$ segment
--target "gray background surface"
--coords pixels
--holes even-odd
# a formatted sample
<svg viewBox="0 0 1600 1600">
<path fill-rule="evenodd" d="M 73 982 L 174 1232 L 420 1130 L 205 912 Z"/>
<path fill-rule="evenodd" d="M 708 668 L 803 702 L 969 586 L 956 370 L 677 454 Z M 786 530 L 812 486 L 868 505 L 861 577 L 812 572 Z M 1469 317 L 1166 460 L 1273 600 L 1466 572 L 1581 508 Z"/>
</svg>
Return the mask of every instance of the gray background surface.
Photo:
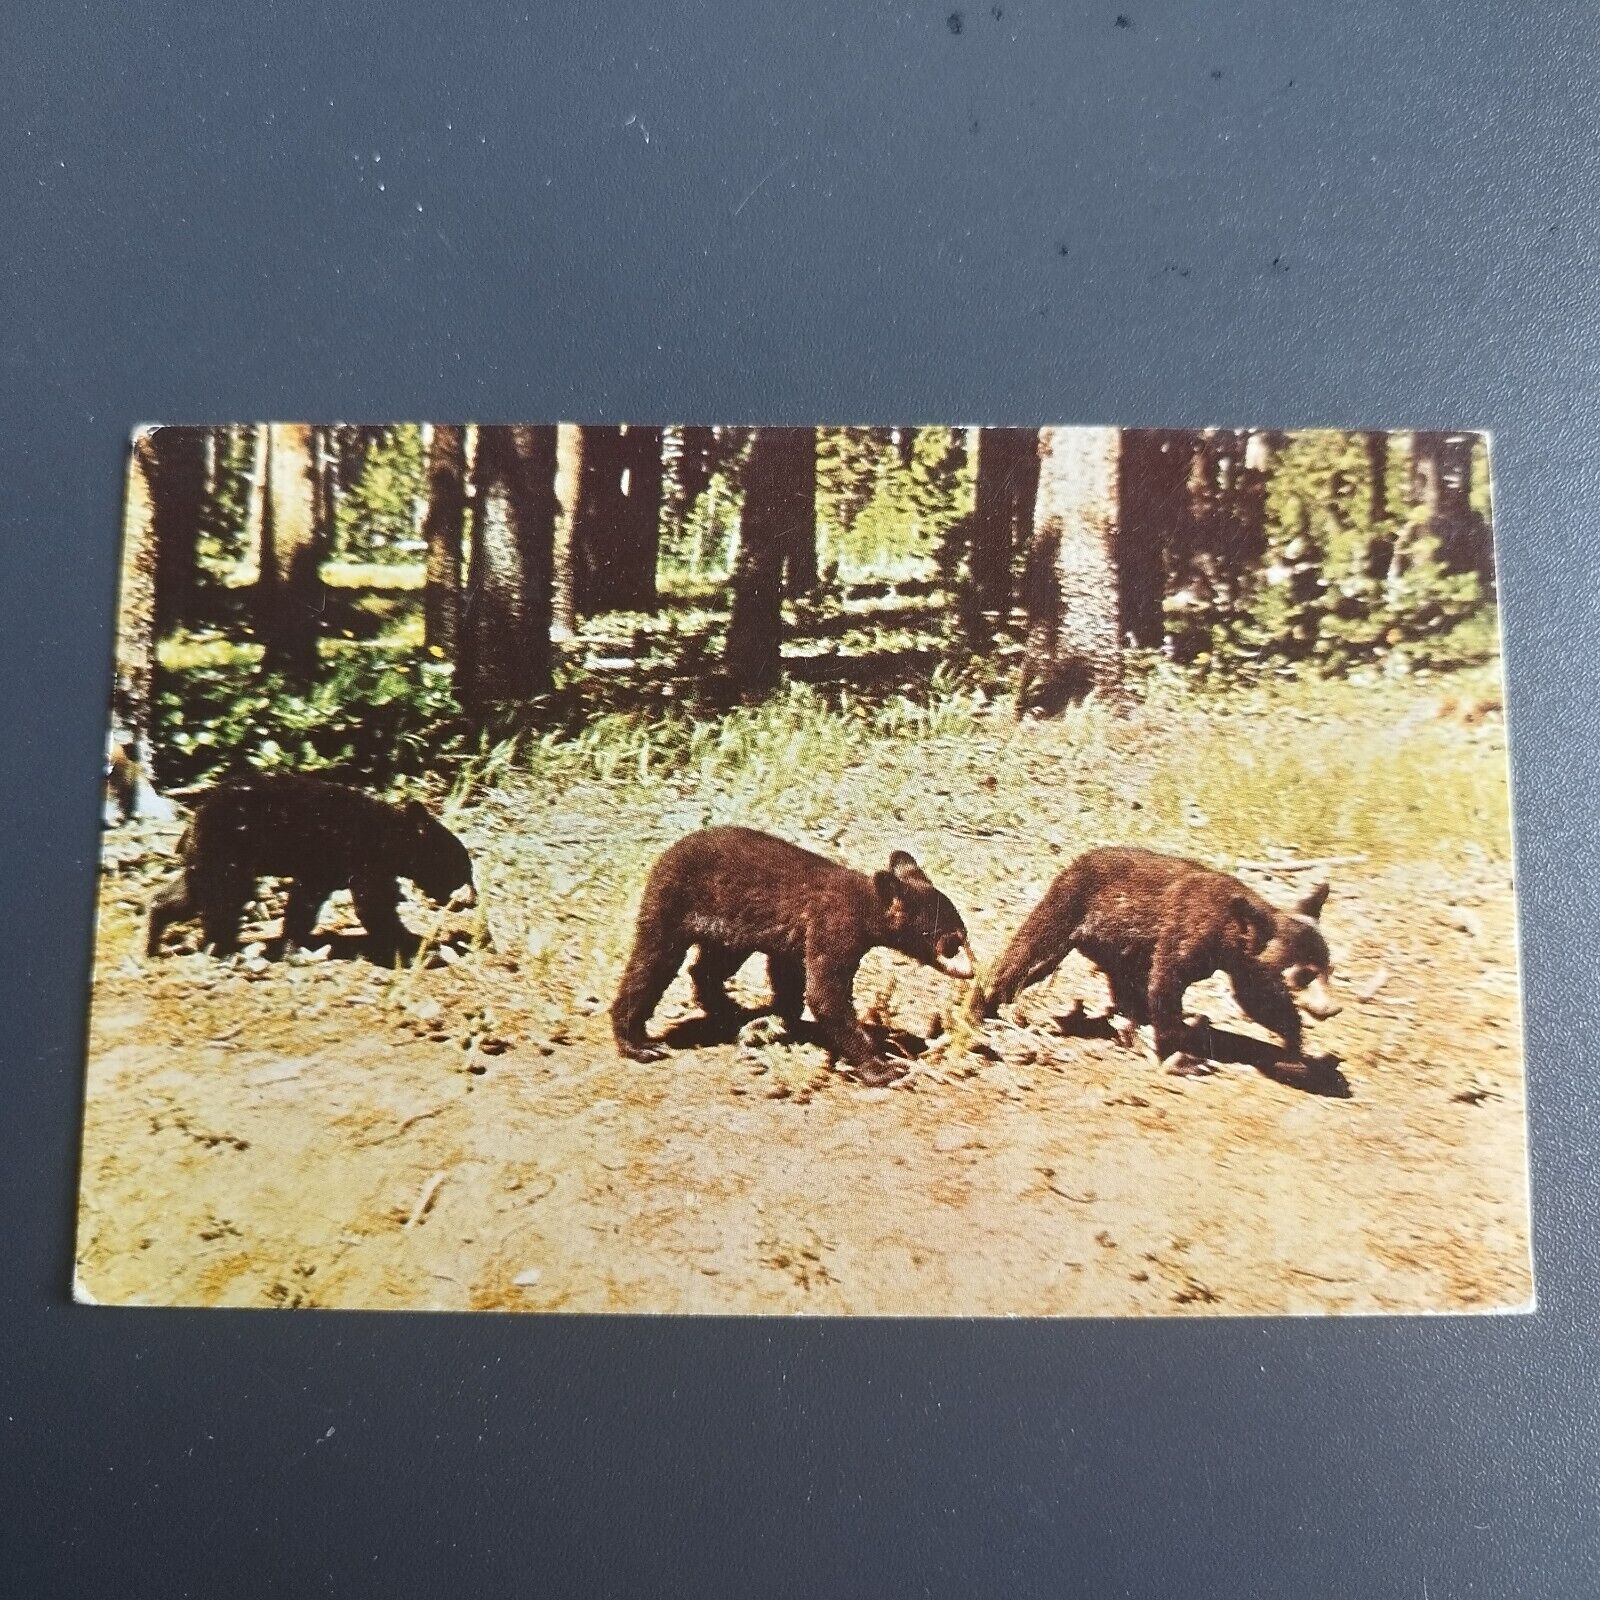
<svg viewBox="0 0 1600 1600">
<path fill-rule="evenodd" d="M 1596 407 L 1596 12 L 1590 4 L 1255 3 L 646 5 L 642 4 L 12 7 L 0 25 L 0 546 L 5 1074 L 0 1151 L 0 1566 L 17 1596 L 514 1593 L 1569 1596 L 1598 1592 L 1595 989 Z M 267 418 L 1422 424 L 1494 428 L 1527 967 L 1539 1313 L 1526 1319 L 1325 1323 L 824 1324 L 97 1311 L 67 1303 L 103 720 L 124 439 L 133 422 Z"/>
</svg>

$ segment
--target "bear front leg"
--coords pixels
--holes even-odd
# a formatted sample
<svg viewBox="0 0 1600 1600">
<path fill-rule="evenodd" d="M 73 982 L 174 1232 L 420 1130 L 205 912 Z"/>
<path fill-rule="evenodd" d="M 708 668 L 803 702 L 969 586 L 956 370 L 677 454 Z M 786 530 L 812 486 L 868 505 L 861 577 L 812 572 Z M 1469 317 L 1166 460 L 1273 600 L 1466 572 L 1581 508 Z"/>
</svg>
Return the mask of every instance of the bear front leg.
<svg viewBox="0 0 1600 1600">
<path fill-rule="evenodd" d="M 221 959 L 237 953 L 240 947 L 240 925 L 254 886 L 251 880 L 225 875 L 215 878 L 207 878 L 198 884 L 190 879 L 190 898 L 198 906 L 205 944 Z"/>
<path fill-rule="evenodd" d="M 877 1087 L 892 1081 L 902 1071 L 880 1057 L 869 1035 L 862 1028 L 854 1010 L 853 982 L 860 959 L 814 958 L 807 956 L 805 998 L 812 1010 L 825 1046 L 841 1061 L 848 1065 L 863 1083 Z"/>
<path fill-rule="evenodd" d="M 679 970 L 688 946 L 678 933 L 652 920 L 641 919 L 630 958 L 624 971 L 611 1011 L 614 1037 L 618 1050 L 624 1057 L 641 1062 L 659 1061 L 667 1055 L 666 1047 L 649 1039 L 646 1024 Z"/>
<path fill-rule="evenodd" d="M 968 1009 L 975 1021 L 993 1018 L 1003 1006 L 1010 1004 L 1025 988 L 1041 982 L 1055 971 L 1073 948 L 1072 932 L 1077 921 L 1053 885 L 1010 941 L 989 981 L 974 986 Z"/>
<path fill-rule="evenodd" d="M 1303 1059 L 1303 1038 L 1300 1014 L 1278 971 L 1249 962 L 1230 975 L 1236 998 L 1244 1012 L 1255 1021 L 1279 1035 L 1289 1058 L 1297 1061 Z"/>
<path fill-rule="evenodd" d="M 381 963 L 392 964 L 400 956 L 413 954 L 418 943 L 401 921 L 398 912 L 400 893 L 395 876 L 374 870 L 357 873 L 350 881 L 350 890 L 357 915 L 369 935 L 372 952 Z"/>
<path fill-rule="evenodd" d="M 187 874 L 180 870 L 153 898 L 149 907 L 146 937 L 146 956 L 151 957 L 158 955 L 163 933 L 171 923 L 185 919 L 195 914 L 196 908 L 190 896 Z"/>
<path fill-rule="evenodd" d="M 300 878 L 291 883 L 283 915 L 281 942 L 285 951 L 305 947 L 310 943 L 320 911 L 334 886 L 321 881 Z"/>
<path fill-rule="evenodd" d="M 1148 1000 L 1156 1053 L 1166 1071 L 1179 1076 L 1201 1075 L 1215 1070 L 1210 1064 L 1184 1049 L 1185 1035 L 1182 1008 L 1183 999 L 1189 985 L 1197 979 L 1196 966 L 1175 943 L 1169 942 L 1158 948 L 1151 967 Z"/>
</svg>

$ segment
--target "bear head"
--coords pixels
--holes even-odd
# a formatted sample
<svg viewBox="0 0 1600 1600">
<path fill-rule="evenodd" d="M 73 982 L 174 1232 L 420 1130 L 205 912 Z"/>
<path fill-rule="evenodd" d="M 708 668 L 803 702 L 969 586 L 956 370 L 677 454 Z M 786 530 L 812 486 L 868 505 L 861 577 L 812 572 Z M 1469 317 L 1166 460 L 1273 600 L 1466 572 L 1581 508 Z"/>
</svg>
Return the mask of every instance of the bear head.
<svg viewBox="0 0 1600 1600">
<path fill-rule="evenodd" d="M 913 857 L 906 851 L 894 851 L 886 869 L 874 873 L 873 883 L 889 933 L 888 945 L 922 963 L 959 979 L 971 979 L 976 972 L 965 923 L 952 902 L 934 886 Z"/>
</svg>

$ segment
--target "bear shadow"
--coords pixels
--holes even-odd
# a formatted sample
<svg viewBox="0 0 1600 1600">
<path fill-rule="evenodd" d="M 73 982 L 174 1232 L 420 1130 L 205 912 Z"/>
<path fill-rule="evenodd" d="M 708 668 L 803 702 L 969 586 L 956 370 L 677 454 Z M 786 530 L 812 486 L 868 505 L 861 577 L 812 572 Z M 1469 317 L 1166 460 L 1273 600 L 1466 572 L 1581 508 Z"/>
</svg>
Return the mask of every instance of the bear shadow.
<svg viewBox="0 0 1600 1600">
<path fill-rule="evenodd" d="M 1214 1026 L 1190 1024 L 1185 1029 L 1192 1054 L 1215 1063 L 1247 1065 L 1271 1080 L 1306 1093 L 1329 1098 L 1353 1099 L 1353 1093 L 1338 1056 L 1326 1054 L 1297 1061 L 1284 1057 L 1281 1045 Z M 1109 1016 L 1092 1016 L 1082 1009 L 1055 1017 L 1058 1032 L 1065 1037 L 1121 1042 Z"/>
<path fill-rule="evenodd" d="M 1235 1063 L 1247 1065 L 1271 1080 L 1312 1095 L 1345 1099 L 1353 1098 L 1353 1091 L 1341 1068 L 1340 1058 L 1330 1053 L 1296 1060 L 1285 1057 L 1280 1045 L 1213 1026 L 1191 1026 L 1186 1030 L 1196 1046 L 1195 1054 L 1217 1063 Z"/>
<path fill-rule="evenodd" d="M 398 940 L 391 943 L 380 941 L 364 931 L 316 932 L 310 936 L 306 948 L 316 950 L 327 947 L 327 960 L 348 962 L 363 961 L 386 969 L 411 965 L 425 946 L 423 937 L 407 930 Z M 457 932 L 432 942 L 432 949 L 449 948 L 459 957 L 464 957 L 475 948 L 472 936 L 466 932 Z M 281 938 L 267 941 L 269 956 L 280 960 L 289 953 L 282 948 Z M 445 964 L 435 959 L 430 959 L 429 966 Z"/>
<path fill-rule="evenodd" d="M 711 1016 L 702 1014 L 680 1020 L 662 1031 L 659 1042 L 672 1049 L 695 1049 L 740 1043 L 743 1030 L 752 1023 L 770 1018 L 775 1028 L 769 1043 L 785 1045 L 810 1045 L 832 1054 L 819 1026 L 807 1017 L 792 1025 L 783 1024 L 770 1008 L 748 1008 L 737 1005 Z M 862 1026 L 881 1056 L 888 1060 L 912 1060 L 927 1052 L 927 1040 L 904 1029 L 864 1020 Z"/>
</svg>

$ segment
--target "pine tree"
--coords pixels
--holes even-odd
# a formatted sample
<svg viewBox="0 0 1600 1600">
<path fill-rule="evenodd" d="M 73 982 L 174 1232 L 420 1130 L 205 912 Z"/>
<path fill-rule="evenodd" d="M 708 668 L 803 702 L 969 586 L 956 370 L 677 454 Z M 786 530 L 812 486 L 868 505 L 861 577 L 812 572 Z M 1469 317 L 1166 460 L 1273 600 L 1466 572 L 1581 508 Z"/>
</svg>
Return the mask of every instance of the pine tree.
<svg viewBox="0 0 1600 1600">
<path fill-rule="evenodd" d="M 557 511 L 555 491 L 556 430 L 549 427 L 497 425 L 479 427 L 475 469 L 473 533 L 468 582 L 462 614 L 456 682 L 462 705 L 479 714 L 500 703 L 525 701 L 548 693 L 552 685 L 551 608 L 553 537 Z"/>
<path fill-rule="evenodd" d="M 755 430 L 743 474 L 744 498 L 739 545 L 732 578 L 733 599 L 725 662 L 736 688 L 745 695 L 762 695 L 776 688 L 781 676 L 782 576 L 785 556 L 813 505 L 815 444 L 812 430 L 801 428 L 763 428 Z"/>
<path fill-rule="evenodd" d="M 461 597 L 461 565 L 465 526 L 466 488 L 465 428 L 460 425 L 433 425 L 425 431 L 427 479 L 422 533 L 425 547 L 424 634 L 426 647 L 440 658 L 454 660 L 457 650 Z"/>
<path fill-rule="evenodd" d="M 263 668 L 303 679 L 314 675 L 318 662 L 318 636 L 326 601 L 319 569 L 326 543 L 326 528 L 318 521 L 319 503 L 312 427 L 306 424 L 270 424 L 267 435 L 260 541 L 261 568 L 256 587 L 255 621 L 264 650 Z"/>
</svg>

